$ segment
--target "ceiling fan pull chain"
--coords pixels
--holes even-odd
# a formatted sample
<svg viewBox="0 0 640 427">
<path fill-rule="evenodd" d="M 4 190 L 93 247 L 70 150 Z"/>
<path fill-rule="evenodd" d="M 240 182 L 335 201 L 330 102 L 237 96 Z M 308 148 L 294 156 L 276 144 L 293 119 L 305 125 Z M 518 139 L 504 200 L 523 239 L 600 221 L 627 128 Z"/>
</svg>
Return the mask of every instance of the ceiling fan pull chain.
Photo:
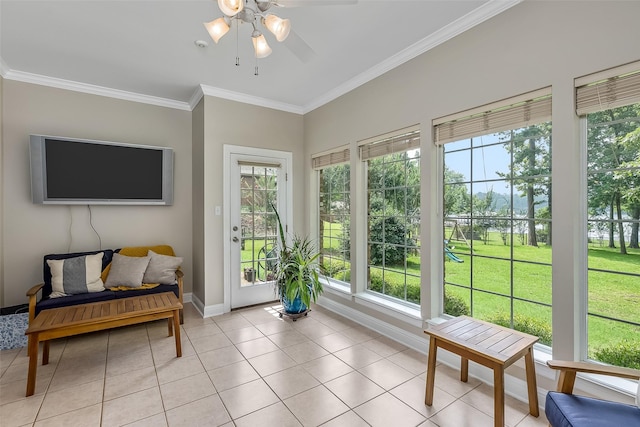
<svg viewBox="0 0 640 427">
<path fill-rule="evenodd" d="M 239 61 L 239 57 L 238 48 L 239 50 L 238 43 L 239 38 L 238 36 L 239 20 L 238 22 L 236 18 L 236 64 L 234 65 L 238 66 L 240 65 Z"/>
<path fill-rule="evenodd" d="M 258 59 L 256 55 L 256 63 L 254 73 L 255 76 L 258 76 L 259 75 L 258 68 Z"/>
</svg>

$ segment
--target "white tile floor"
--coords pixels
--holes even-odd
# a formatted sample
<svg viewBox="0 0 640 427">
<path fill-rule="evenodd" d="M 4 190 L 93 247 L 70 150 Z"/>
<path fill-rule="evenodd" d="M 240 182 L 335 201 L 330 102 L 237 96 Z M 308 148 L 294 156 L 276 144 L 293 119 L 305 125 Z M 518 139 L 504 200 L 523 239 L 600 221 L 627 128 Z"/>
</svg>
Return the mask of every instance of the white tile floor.
<svg viewBox="0 0 640 427">
<path fill-rule="evenodd" d="M 3 427 L 20 426 L 231 426 L 394 426 L 493 427 L 493 388 L 473 379 L 461 384 L 457 370 L 439 364 L 433 407 L 424 406 L 426 356 L 317 306 L 307 317 L 294 322 L 280 319 L 272 306 L 255 307 L 203 320 L 192 305 L 186 303 L 182 339 L 183 356 L 176 359 L 174 339 L 166 336 L 166 321 L 161 321 L 54 341 L 51 346 L 50 365 L 38 367 L 36 394 L 28 398 L 24 398 L 28 360 L 25 349 L 0 351 L 0 423 Z M 513 427 L 547 426 L 543 413 L 538 419 L 528 415 L 528 405 L 506 396 L 506 425 Z"/>
</svg>

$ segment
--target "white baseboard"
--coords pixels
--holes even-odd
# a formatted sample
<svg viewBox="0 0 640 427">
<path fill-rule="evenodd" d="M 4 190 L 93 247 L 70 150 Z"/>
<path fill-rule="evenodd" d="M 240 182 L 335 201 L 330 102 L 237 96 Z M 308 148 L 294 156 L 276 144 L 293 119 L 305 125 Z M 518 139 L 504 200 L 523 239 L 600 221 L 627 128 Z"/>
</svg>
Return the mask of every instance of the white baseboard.
<svg viewBox="0 0 640 427">
<path fill-rule="evenodd" d="M 330 299 L 321 296 L 318 301 L 319 305 L 358 323 L 403 344 L 408 347 L 425 354 L 428 349 L 428 338 L 418 336 L 381 320 L 368 315 Z"/>
<path fill-rule="evenodd" d="M 196 295 L 190 294 L 190 301 L 202 316 L 204 318 L 220 315 L 224 313 L 224 304 L 218 304 L 210 306 L 205 306 L 204 304 Z M 186 300 L 183 295 L 184 302 L 188 302 Z"/>
</svg>

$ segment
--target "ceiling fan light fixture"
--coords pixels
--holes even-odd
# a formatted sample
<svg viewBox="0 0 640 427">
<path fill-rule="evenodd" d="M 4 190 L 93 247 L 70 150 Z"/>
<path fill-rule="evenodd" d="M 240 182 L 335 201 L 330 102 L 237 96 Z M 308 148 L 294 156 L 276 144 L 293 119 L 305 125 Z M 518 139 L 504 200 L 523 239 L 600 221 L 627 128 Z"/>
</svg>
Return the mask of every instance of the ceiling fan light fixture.
<svg viewBox="0 0 640 427">
<path fill-rule="evenodd" d="M 211 37 L 216 44 L 230 29 L 228 18 L 222 17 L 209 22 L 203 24 Z"/>
<path fill-rule="evenodd" d="M 264 58 L 268 56 L 272 53 L 272 49 L 269 46 L 263 34 L 259 30 L 255 30 L 252 35 L 252 39 L 254 47 L 256 58 Z"/>
<path fill-rule="evenodd" d="M 244 4 L 244 0 L 218 0 L 218 5 L 221 11 L 226 15 L 230 17 L 234 16 L 243 10 Z"/>
<path fill-rule="evenodd" d="M 289 19 L 283 19 L 277 16 L 272 14 L 268 14 L 262 20 L 263 25 L 275 36 L 277 41 L 281 42 L 285 40 L 288 36 L 291 28 L 291 24 Z"/>
</svg>

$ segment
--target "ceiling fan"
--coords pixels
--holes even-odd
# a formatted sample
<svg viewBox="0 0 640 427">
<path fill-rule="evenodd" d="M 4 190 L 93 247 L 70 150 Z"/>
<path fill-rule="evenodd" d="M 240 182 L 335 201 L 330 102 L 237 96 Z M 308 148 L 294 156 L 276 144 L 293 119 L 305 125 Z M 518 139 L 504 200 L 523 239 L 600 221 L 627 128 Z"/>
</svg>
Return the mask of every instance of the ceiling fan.
<svg viewBox="0 0 640 427">
<path fill-rule="evenodd" d="M 257 59 L 269 56 L 273 52 L 258 25 L 259 23 L 273 34 L 278 42 L 283 42 L 303 63 L 308 61 L 314 56 L 314 51 L 296 32 L 291 29 L 291 23 L 289 19 L 283 19 L 273 14 L 268 12 L 273 6 L 280 7 L 317 6 L 356 4 L 358 0 L 217 0 L 218 5 L 224 16 L 203 24 L 216 44 L 229 30 L 235 21 L 237 27 L 243 23 L 251 24 L 253 28 L 251 36 L 254 48 L 256 60 L 255 75 L 258 75 Z M 239 57 L 236 55 L 236 65 L 239 65 Z"/>
</svg>

